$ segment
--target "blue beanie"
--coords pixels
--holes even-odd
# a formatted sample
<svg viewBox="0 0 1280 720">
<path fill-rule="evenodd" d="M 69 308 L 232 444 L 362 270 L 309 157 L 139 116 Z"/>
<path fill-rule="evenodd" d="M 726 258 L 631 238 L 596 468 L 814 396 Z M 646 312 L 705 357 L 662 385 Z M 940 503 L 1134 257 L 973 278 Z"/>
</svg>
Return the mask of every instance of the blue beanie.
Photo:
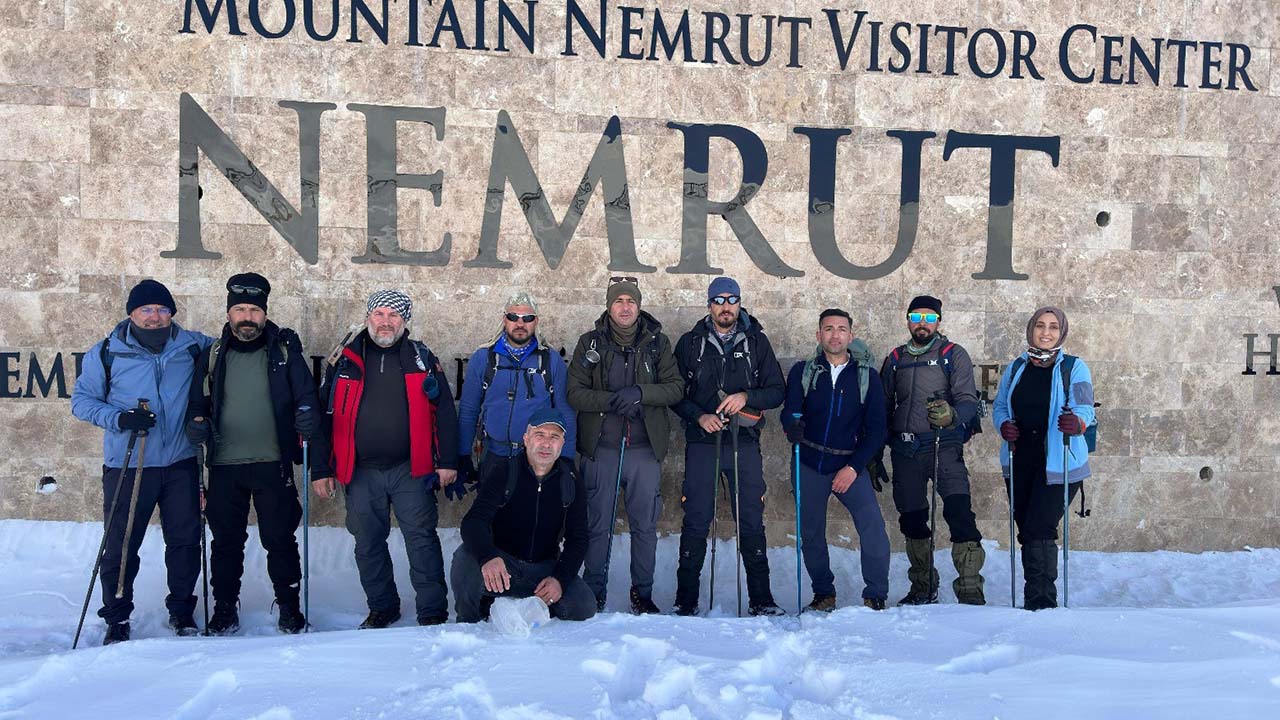
<svg viewBox="0 0 1280 720">
<path fill-rule="evenodd" d="M 707 296 L 708 302 L 715 297 L 725 293 L 733 295 L 741 296 L 740 288 L 737 282 L 730 277 L 722 276 L 715 279 L 708 285 Z"/>
</svg>

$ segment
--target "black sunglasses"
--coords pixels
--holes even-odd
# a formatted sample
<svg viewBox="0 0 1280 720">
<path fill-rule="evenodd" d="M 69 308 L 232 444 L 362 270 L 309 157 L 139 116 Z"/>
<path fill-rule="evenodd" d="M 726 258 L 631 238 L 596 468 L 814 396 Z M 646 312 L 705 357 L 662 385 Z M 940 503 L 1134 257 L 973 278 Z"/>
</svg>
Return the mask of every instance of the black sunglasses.
<svg viewBox="0 0 1280 720">
<path fill-rule="evenodd" d="M 513 322 L 518 322 L 531 323 L 537 320 L 537 314 L 519 314 L 511 312 L 507 312 L 505 315 L 506 320 Z"/>
<path fill-rule="evenodd" d="M 231 292 L 238 294 L 246 294 L 252 296 L 264 295 L 267 292 L 261 288 L 251 286 L 235 285 L 229 285 L 228 288 Z"/>
<path fill-rule="evenodd" d="M 718 296 L 710 298 L 709 302 L 718 305 L 723 305 L 727 303 L 731 305 L 737 305 L 740 301 L 740 296 L 736 295 L 730 295 L 726 296 Z"/>
<path fill-rule="evenodd" d="M 609 283 L 612 284 L 623 282 L 638 284 L 638 278 L 630 276 L 613 276 L 609 278 Z"/>
</svg>

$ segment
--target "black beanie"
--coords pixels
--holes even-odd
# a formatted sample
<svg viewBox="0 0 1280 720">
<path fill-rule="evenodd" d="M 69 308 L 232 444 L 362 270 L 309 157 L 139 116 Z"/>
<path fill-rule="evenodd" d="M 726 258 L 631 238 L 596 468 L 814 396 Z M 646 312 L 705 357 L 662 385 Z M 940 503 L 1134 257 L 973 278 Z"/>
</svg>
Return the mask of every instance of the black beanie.
<svg viewBox="0 0 1280 720">
<path fill-rule="evenodd" d="M 227 309 L 239 304 L 250 304 L 258 306 L 265 312 L 267 311 L 267 301 L 270 290 L 270 285 L 266 278 L 256 273 L 249 272 L 234 275 L 228 279 L 226 286 L 228 291 L 227 302 Z M 257 292 L 253 292 L 256 288 Z"/>
<path fill-rule="evenodd" d="M 908 312 L 924 308 L 932 310 L 941 316 L 942 312 L 942 300 L 928 295 L 922 295 L 914 298 L 911 302 L 907 309 Z"/>
<path fill-rule="evenodd" d="M 129 315 L 137 308 L 149 305 L 161 305 L 169 308 L 172 316 L 177 314 L 176 304 L 170 291 L 161 283 L 152 279 L 145 279 L 133 287 L 130 291 L 126 305 L 126 311 Z"/>
</svg>

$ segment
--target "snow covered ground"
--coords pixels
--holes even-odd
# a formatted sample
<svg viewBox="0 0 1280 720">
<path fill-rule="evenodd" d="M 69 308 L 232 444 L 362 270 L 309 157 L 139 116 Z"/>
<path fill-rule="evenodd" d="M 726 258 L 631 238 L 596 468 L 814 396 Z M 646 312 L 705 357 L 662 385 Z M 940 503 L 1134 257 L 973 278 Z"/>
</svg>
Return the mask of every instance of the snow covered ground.
<svg viewBox="0 0 1280 720">
<path fill-rule="evenodd" d="M 68 650 L 102 527 L 94 524 L 0 521 L 0 718 L 253 718 L 260 720 L 319 718 L 949 718 L 1190 718 L 1214 720 L 1280 717 L 1280 549 L 1226 553 L 1072 553 L 1072 607 L 1033 614 L 1008 608 L 1008 556 L 993 543 L 987 547 L 987 608 L 957 607 L 948 585 L 954 574 L 946 547 L 937 553 L 945 600 L 939 606 L 872 611 L 852 606 L 830 615 L 765 620 L 734 618 L 733 545 L 720 544 L 716 611 L 712 618 L 636 617 L 612 611 L 583 624 L 551 622 L 523 640 L 499 635 L 489 626 L 413 627 L 412 595 L 398 534 L 392 540 L 406 620 L 388 631 L 353 631 L 366 612 L 352 560 L 352 541 L 342 528 L 312 530 L 312 634 L 276 635 L 262 549 L 250 538 L 240 637 L 175 639 L 164 627 L 162 542 L 153 526 L 144 547 L 132 642 L 101 648 L 102 625 L 91 608 L 82 650 Z M 781 605 L 795 609 L 795 551 L 784 548 L 771 551 L 773 589 Z M 832 549 L 841 605 L 858 604 L 857 553 Z M 676 537 L 661 540 L 655 601 L 668 608 L 673 597 Z M 614 546 L 610 610 L 621 610 L 626 602 L 627 541 L 621 536 Z M 891 601 L 906 592 L 905 556 L 894 556 Z M 442 531 L 447 561 L 458 541 L 456 531 Z"/>
</svg>

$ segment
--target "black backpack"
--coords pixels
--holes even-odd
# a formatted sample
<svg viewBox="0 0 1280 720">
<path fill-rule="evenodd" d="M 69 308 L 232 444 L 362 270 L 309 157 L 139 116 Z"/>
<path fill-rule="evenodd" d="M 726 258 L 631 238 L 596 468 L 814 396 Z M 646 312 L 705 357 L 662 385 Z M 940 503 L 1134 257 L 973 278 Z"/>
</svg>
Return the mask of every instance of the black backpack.
<svg viewBox="0 0 1280 720">
<path fill-rule="evenodd" d="M 555 472 L 559 473 L 561 484 L 561 498 L 563 508 L 567 509 L 573 502 L 576 497 L 576 470 L 571 460 L 561 458 L 556 461 Z M 518 473 L 513 471 L 512 461 L 520 459 L 520 455 L 504 459 L 507 478 L 502 499 L 499 507 L 505 507 L 513 495 L 517 484 Z"/>
</svg>

